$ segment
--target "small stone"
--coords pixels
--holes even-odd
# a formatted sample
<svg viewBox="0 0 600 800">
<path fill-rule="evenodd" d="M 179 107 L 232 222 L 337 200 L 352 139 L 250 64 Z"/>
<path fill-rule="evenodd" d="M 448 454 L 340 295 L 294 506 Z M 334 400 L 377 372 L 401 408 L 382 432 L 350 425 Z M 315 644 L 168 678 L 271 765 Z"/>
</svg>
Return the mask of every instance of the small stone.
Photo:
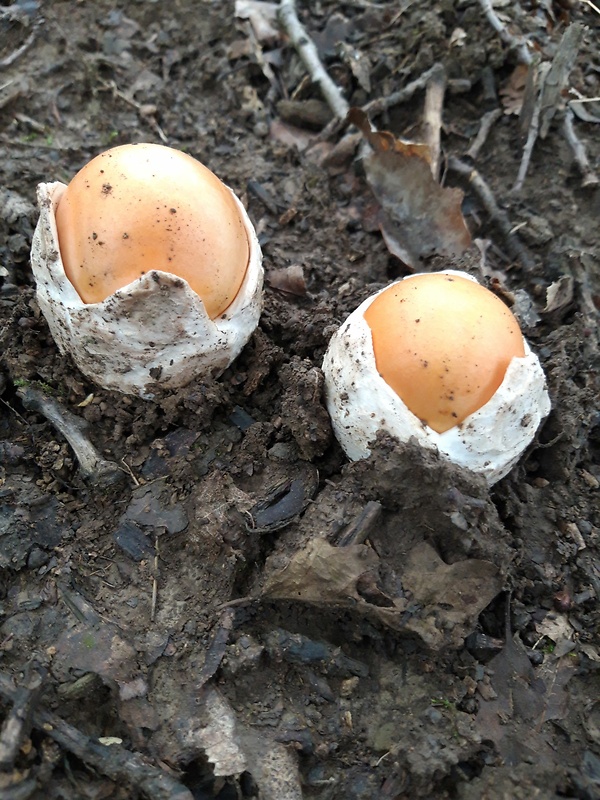
<svg viewBox="0 0 600 800">
<path fill-rule="evenodd" d="M 353 677 L 343 680 L 340 687 L 340 696 L 343 698 L 347 698 L 351 696 L 357 687 L 360 681 L 359 677 L 353 675 Z"/>
</svg>

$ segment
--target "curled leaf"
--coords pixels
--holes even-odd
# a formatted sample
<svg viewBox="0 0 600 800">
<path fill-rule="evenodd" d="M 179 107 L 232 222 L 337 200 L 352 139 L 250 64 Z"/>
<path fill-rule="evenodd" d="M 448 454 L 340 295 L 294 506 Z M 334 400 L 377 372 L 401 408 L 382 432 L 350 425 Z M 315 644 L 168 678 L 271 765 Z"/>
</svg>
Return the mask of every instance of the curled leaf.
<svg viewBox="0 0 600 800">
<path fill-rule="evenodd" d="M 386 132 L 373 131 L 365 112 L 353 107 L 348 114 L 348 121 L 357 126 L 372 148 L 372 152 L 363 159 L 367 180 L 380 205 L 379 226 L 388 249 L 409 267 L 418 268 L 421 260 L 434 254 L 450 256 L 462 254 L 471 245 L 471 238 L 461 211 L 463 195 L 461 189 L 441 187 L 433 177 L 430 166 L 431 154 L 427 145 L 403 141 Z"/>
</svg>

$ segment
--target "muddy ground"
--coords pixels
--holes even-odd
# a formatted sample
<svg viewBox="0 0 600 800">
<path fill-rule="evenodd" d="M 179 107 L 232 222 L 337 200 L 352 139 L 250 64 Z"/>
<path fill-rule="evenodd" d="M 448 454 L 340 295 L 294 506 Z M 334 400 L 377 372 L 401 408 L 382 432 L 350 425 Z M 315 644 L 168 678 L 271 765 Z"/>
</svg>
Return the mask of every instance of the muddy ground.
<svg viewBox="0 0 600 800">
<path fill-rule="evenodd" d="M 478 250 L 459 262 L 511 302 L 547 374 L 553 409 L 532 446 L 508 476 L 494 486 L 425 452 L 381 438 L 370 459 L 350 465 L 332 436 L 322 397 L 321 360 L 332 332 L 365 297 L 408 270 L 389 251 L 373 220 L 373 199 L 354 151 L 323 161 L 344 133 L 336 130 L 302 152 L 332 116 L 286 38 L 236 17 L 229 2 L 23 2 L 0 7 L 0 227 L 0 714 L 0 795 L 7 798 L 347 798 L 600 798 L 599 486 L 598 335 L 600 190 L 578 167 L 562 130 L 563 103 L 544 140 L 537 140 L 523 189 L 513 193 L 523 146 L 518 117 L 507 112 L 523 98 L 514 74 L 519 52 L 502 42 L 476 2 L 305 2 L 299 11 L 332 77 L 355 107 L 391 95 L 440 61 L 449 79 L 443 110 L 442 151 L 476 167 L 507 215 L 527 257 L 516 257 L 502 227 L 462 175 L 444 171 L 446 182 L 464 189 L 463 213 L 474 237 L 489 241 L 483 271 Z M 110 146 L 133 141 L 165 142 L 200 158 L 240 195 L 261 238 L 266 276 L 264 314 L 248 346 L 225 374 L 146 401 L 106 391 L 82 375 L 56 347 L 37 305 L 29 260 L 38 182 L 70 179 L 88 159 Z M 587 27 L 563 100 L 600 95 L 599 15 L 589 2 L 498 4 L 497 13 L 542 61 L 551 61 L 567 24 L 582 21 Z M 72 448 L 38 407 L 48 397 L 87 424 L 86 434 L 110 468 L 83 474 Z M 419 140 L 425 94 L 421 91 L 372 118 L 378 128 Z M 598 168 L 598 106 L 591 103 L 572 121 L 593 170 Z M 466 156 L 486 111 L 502 110 L 475 160 Z"/>
</svg>

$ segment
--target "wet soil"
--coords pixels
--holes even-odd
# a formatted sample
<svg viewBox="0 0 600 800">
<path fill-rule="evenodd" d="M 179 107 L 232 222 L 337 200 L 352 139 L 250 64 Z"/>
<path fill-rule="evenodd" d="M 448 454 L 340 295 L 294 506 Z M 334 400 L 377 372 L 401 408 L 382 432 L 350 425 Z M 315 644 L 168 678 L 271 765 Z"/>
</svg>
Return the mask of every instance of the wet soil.
<svg viewBox="0 0 600 800">
<path fill-rule="evenodd" d="M 599 189 L 584 182 L 558 120 L 536 144 L 523 189 L 512 193 L 524 146 L 517 115 L 501 114 L 474 162 L 532 258 L 526 265 L 509 253 L 501 228 L 465 178 L 449 171 L 446 181 L 465 190 L 463 212 L 473 236 L 488 242 L 483 276 L 478 254 L 459 264 L 491 283 L 513 307 L 547 374 L 553 410 L 519 464 L 490 490 L 481 479 L 418 448 L 381 437 L 367 460 L 350 464 L 333 437 L 323 399 L 322 357 L 333 331 L 368 294 L 407 272 L 369 220 L 374 203 L 355 152 L 328 162 L 321 159 L 344 134 L 335 131 L 307 153 L 299 147 L 332 117 L 290 44 L 275 31 L 264 39 L 226 2 L 21 2 L 0 8 L 0 228 L 0 715 L 0 795 L 12 798 L 348 798 L 600 798 L 600 640 L 598 329 Z M 58 350 L 37 305 L 28 254 L 37 217 L 36 184 L 69 178 L 94 155 L 113 145 L 138 141 L 163 142 L 191 153 L 218 174 L 242 199 L 260 237 L 266 275 L 264 313 L 249 345 L 226 372 L 147 401 L 107 391 L 90 381 Z M 478 2 L 333 2 L 300 3 L 299 14 L 319 47 L 322 60 L 353 106 L 387 97 L 440 61 L 450 79 L 443 109 L 442 154 L 464 158 L 485 112 L 501 106 L 498 90 L 508 85 L 518 59 L 488 24 Z M 566 25 L 579 20 L 588 27 L 568 85 L 589 98 L 600 95 L 599 17 L 589 3 L 504 4 L 497 10 L 543 59 L 552 59 Z M 83 471 L 70 445 L 40 408 L 48 397 L 77 418 L 109 470 Z M 374 118 L 378 128 L 419 139 L 424 95 L 420 93 Z M 598 168 L 597 110 L 590 104 L 589 118 L 573 122 L 593 168 Z"/>
</svg>

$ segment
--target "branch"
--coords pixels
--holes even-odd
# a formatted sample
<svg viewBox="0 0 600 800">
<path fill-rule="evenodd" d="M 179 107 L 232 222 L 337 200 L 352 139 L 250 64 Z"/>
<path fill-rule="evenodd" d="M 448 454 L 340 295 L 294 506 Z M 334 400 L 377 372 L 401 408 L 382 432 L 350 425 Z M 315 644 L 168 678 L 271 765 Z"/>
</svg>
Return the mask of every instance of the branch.
<svg viewBox="0 0 600 800">
<path fill-rule="evenodd" d="M 482 9 L 486 17 L 503 42 L 510 48 L 516 51 L 520 62 L 527 65 L 532 64 L 532 56 L 523 37 L 515 37 L 509 32 L 497 15 L 492 6 L 491 0 L 479 0 Z"/>
<path fill-rule="evenodd" d="M 185 786 L 164 771 L 148 763 L 139 755 L 116 745 L 103 745 L 66 722 L 57 715 L 42 708 L 33 711 L 33 723 L 35 727 L 86 764 L 93 767 L 122 787 L 129 787 L 132 792 L 138 791 L 151 800 L 192 800 L 192 794 Z M 16 702 L 19 696 L 19 691 L 8 674 L 0 672 L 0 695 L 11 702 Z"/>
<path fill-rule="evenodd" d="M 278 11 L 278 18 L 282 27 L 289 37 L 310 75 L 313 82 L 318 84 L 325 99 L 335 116 L 341 120 L 345 119 L 350 106 L 343 96 L 339 88 L 330 77 L 321 61 L 316 47 L 305 28 L 298 18 L 295 6 L 295 0 L 280 0 Z"/>
<path fill-rule="evenodd" d="M 103 458 L 94 447 L 85 434 L 87 422 L 64 408 L 55 400 L 46 396 L 41 392 L 31 387 L 23 387 L 16 392 L 26 409 L 40 413 L 63 435 L 70 445 L 79 463 L 81 472 L 85 478 L 103 486 L 111 485 L 123 478 L 123 474 L 116 464 Z"/>
<path fill-rule="evenodd" d="M 506 212 L 499 207 L 490 188 L 479 172 L 468 164 L 451 155 L 448 161 L 448 168 L 467 179 L 491 218 L 505 237 L 506 246 L 512 258 L 521 262 L 526 269 L 533 269 L 535 263 L 532 256 L 514 232 L 509 218 Z"/>
</svg>

